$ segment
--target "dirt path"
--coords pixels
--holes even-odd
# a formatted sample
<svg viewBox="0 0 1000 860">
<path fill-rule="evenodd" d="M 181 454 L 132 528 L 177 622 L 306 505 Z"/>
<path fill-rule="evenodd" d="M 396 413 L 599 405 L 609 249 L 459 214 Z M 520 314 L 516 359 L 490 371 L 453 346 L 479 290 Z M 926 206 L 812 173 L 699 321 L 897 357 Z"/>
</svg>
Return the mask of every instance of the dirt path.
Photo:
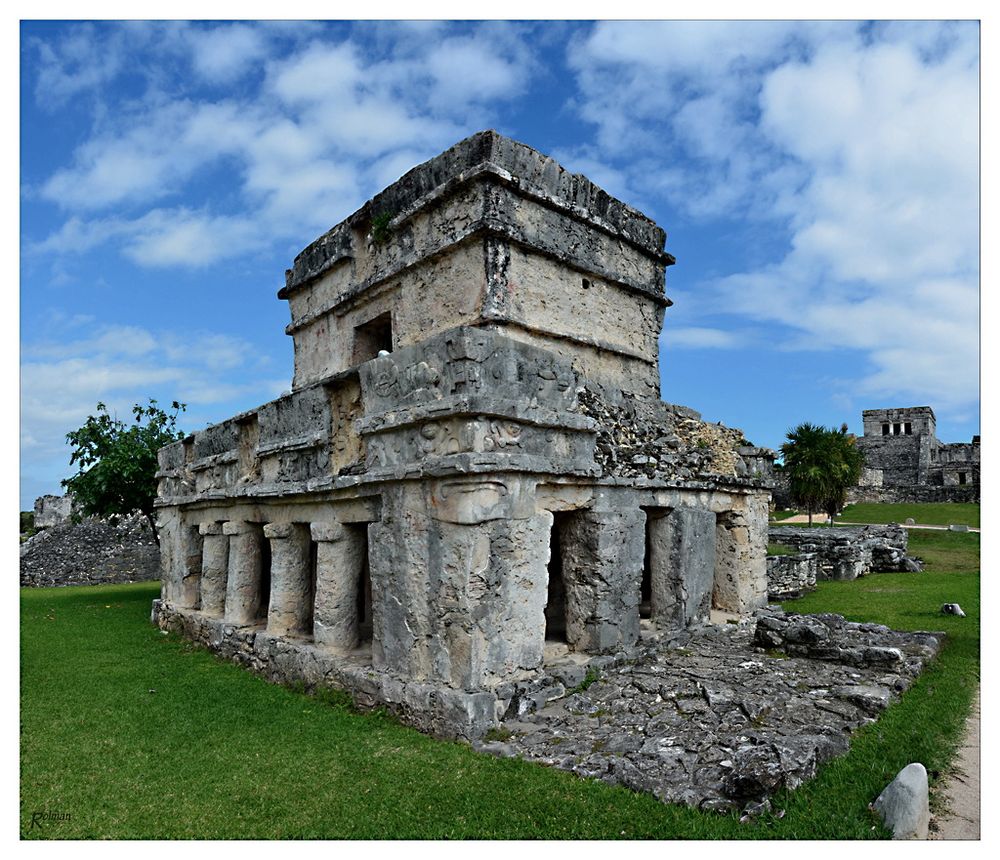
<svg viewBox="0 0 1000 860">
<path fill-rule="evenodd" d="M 770 525 L 796 524 L 808 524 L 809 518 L 807 514 L 800 514 L 781 520 L 771 522 Z M 944 525 L 918 524 L 912 525 L 900 524 L 903 528 L 912 529 L 948 530 L 950 526 Z M 813 524 L 818 523 L 827 524 L 828 519 L 826 515 L 822 514 L 813 514 Z M 860 526 L 867 525 L 879 525 L 870 523 L 858 523 L 838 520 L 836 524 L 839 525 Z M 976 533 L 980 533 L 980 527 L 970 527 L 969 532 Z"/>
<path fill-rule="evenodd" d="M 966 736 L 956 756 L 953 772 L 943 780 L 940 788 L 935 792 L 944 803 L 944 811 L 931 817 L 929 840 L 980 840 L 981 803 L 980 794 L 980 694 L 978 690 L 973 708 L 966 725 Z"/>
</svg>

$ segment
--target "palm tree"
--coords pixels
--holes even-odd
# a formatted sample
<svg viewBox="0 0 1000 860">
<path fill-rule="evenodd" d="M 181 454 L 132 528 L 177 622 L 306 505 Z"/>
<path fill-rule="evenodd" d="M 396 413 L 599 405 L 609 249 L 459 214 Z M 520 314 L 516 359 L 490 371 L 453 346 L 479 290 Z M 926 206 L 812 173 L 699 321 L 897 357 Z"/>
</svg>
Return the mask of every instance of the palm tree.
<svg viewBox="0 0 1000 860">
<path fill-rule="evenodd" d="M 835 516 L 843 508 L 846 498 L 846 492 L 849 487 L 855 486 L 860 478 L 864 463 L 864 456 L 856 446 L 856 437 L 848 432 L 848 428 L 845 422 L 838 431 L 828 431 L 827 443 L 829 447 L 830 465 L 830 473 L 827 492 L 824 502 L 824 509 L 829 514 L 831 525 Z"/>
<path fill-rule="evenodd" d="M 781 446 L 785 471 L 788 475 L 790 492 L 793 500 L 807 509 L 810 527 L 813 513 L 821 509 L 827 495 L 829 467 L 827 452 L 827 430 L 823 427 L 806 422 L 789 431 L 786 435 L 788 441 Z"/>
</svg>

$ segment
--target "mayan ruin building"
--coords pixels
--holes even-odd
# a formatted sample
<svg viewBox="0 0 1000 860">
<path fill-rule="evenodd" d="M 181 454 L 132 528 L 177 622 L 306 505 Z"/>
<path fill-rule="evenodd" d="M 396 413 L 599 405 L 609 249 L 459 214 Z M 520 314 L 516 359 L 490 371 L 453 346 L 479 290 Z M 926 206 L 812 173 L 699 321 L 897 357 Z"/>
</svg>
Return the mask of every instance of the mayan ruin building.
<svg viewBox="0 0 1000 860">
<path fill-rule="evenodd" d="M 772 452 L 746 446 L 740 431 L 702 421 L 695 411 L 661 401 L 658 342 L 665 311 L 666 233 L 650 219 L 539 152 L 493 132 L 480 132 L 412 170 L 299 253 L 278 296 L 289 304 L 295 358 L 291 393 L 162 448 L 158 475 L 163 585 L 153 619 L 272 679 L 347 689 L 361 705 L 384 704 L 414 725 L 442 735 L 475 738 L 497 725 L 514 697 L 549 663 L 626 652 L 644 638 L 706 622 L 712 609 L 746 618 L 767 602 L 766 551 Z"/>
<path fill-rule="evenodd" d="M 864 430 L 857 443 L 865 458 L 866 469 L 859 487 L 850 492 L 851 501 L 895 502 L 932 502 L 941 501 L 980 502 L 980 436 L 974 436 L 970 443 L 941 443 L 936 436 L 936 417 L 930 406 L 866 410 L 862 413 Z"/>
</svg>

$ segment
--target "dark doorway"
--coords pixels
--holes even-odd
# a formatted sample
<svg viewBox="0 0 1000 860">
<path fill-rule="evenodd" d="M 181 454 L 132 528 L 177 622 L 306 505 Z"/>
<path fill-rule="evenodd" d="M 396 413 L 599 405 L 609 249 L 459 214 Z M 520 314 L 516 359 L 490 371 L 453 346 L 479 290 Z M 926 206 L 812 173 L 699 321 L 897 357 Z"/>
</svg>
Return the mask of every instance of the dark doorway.
<svg viewBox="0 0 1000 860">
<path fill-rule="evenodd" d="M 259 582 L 257 620 L 261 623 L 266 624 L 268 615 L 271 584 L 271 552 L 270 541 L 263 536 L 263 531 L 261 527 L 255 526 L 256 535 L 260 552 L 260 573 Z"/>
<path fill-rule="evenodd" d="M 308 636 L 314 636 L 315 603 L 318 569 L 318 543 L 310 538 L 309 543 L 308 561 L 309 569 L 309 593 L 307 599 L 308 613 L 305 623 L 305 630 Z"/>
<path fill-rule="evenodd" d="M 548 566 L 548 581 L 547 600 L 545 610 L 545 641 L 567 642 L 566 617 L 566 592 L 563 574 L 563 561 L 562 542 L 568 520 L 573 516 L 573 512 L 553 512 L 553 524 L 550 536 L 550 558 Z"/>
<path fill-rule="evenodd" d="M 362 550 L 362 559 L 359 569 L 356 599 L 359 639 L 362 645 L 371 643 L 373 635 L 372 589 L 368 550 L 368 523 L 361 523 L 344 526 L 358 532 L 358 537 Z"/>
</svg>

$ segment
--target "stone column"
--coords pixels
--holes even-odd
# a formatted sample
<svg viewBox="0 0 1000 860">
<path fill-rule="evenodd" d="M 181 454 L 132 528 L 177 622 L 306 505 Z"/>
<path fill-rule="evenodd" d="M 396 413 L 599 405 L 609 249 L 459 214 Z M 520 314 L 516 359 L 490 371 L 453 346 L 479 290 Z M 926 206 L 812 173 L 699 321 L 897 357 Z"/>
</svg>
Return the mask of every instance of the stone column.
<svg viewBox="0 0 1000 860">
<path fill-rule="evenodd" d="M 177 604 L 180 608 L 191 609 L 197 609 L 199 605 L 201 574 L 202 576 L 202 554 L 201 537 L 199 533 L 199 527 L 182 522 L 180 529 L 182 576 L 177 596 Z"/>
<path fill-rule="evenodd" d="M 183 578 L 183 556 L 181 546 L 181 537 L 182 521 L 178 509 L 173 507 L 158 508 L 157 517 L 157 528 L 160 544 L 160 563 L 161 597 L 164 603 L 171 606 L 176 605 Z"/>
<path fill-rule="evenodd" d="M 224 614 L 227 585 L 229 546 L 229 537 L 223 534 L 222 522 L 203 523 L 199 528 L 202 539 L 201 611 L 212 616 L 220 616 Z"/>
<path fill-rule="evenodd" d="M 317 546 L 316 592 L 313 625 L 314 640 L 316 644 L 336 651 L 347 652 L 359 645 L 358 592 L 362 585 L 361 577 L 366 551 L 366 530 L 346 527 L 338 523 L 312 523 L 311 535 Z"/>
<path fill-rule="evenodd" d="M 712 511 L 681 507 L 660 515 L 649 513 L 649 562 L 651 574 L 651 618 L 655 625 L 662 630 L 680 629 L 693 623 L 707 621 L 709 617 L 716 558 L 716 516 Z"/>
<path fill-rule="evenodd" d="M 588 653 L 612 653 L 635 644 L 638 638 L 640 593 L 645 549 L 645 514 L 640 509 L 623 511 L 603 511 L 583 510 L 568 519 L 559 537 L 566 597 L 566 637 L 571 649 Z"/>
<path fill-rule="evenodd" d="M 309 530 L 306 525 L 289 523 L 272 523 L 264 526 L 264 537 L 270 541 L 271 553 L 271 586 L 267 622 L 267 632 L 276 636 L 311 634 L 313 587 L 310 566 Z"/>
<path fill-rule="evenodd" d="M 716 560 L 712 599 L 713 606 L 720 610 L 746 616 L 767 604 L 766 554 L 767 536 L 767 494 L 747 497 L 744 509 L 719 514 L 716 528 Z"/>
<path fill-rule="evenodd" d="M 372 663 L 400 676 L 467 691 L 480 690 L 504 680 L 528 676 L 542 663 L 545 625 L 546 575 L 552 516 L 548 511 L 534 512 L 534 487 L 518 475 L 492 473 L 456 479 L 450 477 L 423 487 L 415 482 L 383 489 L 380 521 L 369 526 L 373 618 Z"/>
<path fill-rule="evenodd" d="M 234 625 L 250 625 L 257 621 L 261 606 L 260 589 L 262 571 L 261 567 L 262 561 L 260 545 L 260 527 L 253 523 L 242 521 L 231 521 L 223 524 L 223 534 L 229 537 L 227 587 L 225 605 L 225 622 Z"/>
</svg>

